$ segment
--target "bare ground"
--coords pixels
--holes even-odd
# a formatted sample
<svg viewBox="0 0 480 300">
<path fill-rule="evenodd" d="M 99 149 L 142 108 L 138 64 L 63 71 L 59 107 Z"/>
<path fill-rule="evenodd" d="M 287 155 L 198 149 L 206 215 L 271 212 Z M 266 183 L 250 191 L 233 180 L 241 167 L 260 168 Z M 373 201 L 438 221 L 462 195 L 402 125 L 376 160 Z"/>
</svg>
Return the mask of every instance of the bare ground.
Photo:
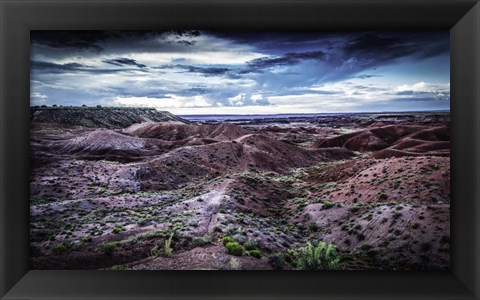
<svg viewBox="0 0 480 300">
<path fill-rule="evenodd" d="M 165 124 L 145 123 L 123 130 L 107 130 L 50 124 L 37 124 L 32 126 L 31 231 L 32 267 L 38 269 L 102 269 L 106 268 L 153 269 L 271 269 L 279 266 L 272 264 L 271 257 L 305 245 L 309 241 L 325 241 L 336 245 L 342 257 L 342 267 L 346 269 L 448 269 L 450 262 L 450 157 L 424 145 L 413 155 L 403 148 L 401 157 L 375 154 L 399 145 L 398 141 L 384 149 L 353 152 L 343 147 L 316 148 L 317 144 L 330 139 L 342 140 L 342 132 L 349 136 L 365 127 L 354 128 L 280 125 L 238 127 L 232 124 L 215 127 L 169 123 Z M 221 241 L 226 235 L 243 245 L 250 244 L 261 253 L 258 257 L 251 256 L 246 249 L 240 257 L 229 254 Z M 407 134 L 411 138 L 428 140 L 438 133 L 439 123 L 421 125 L 422 130 Z M 166 241 L 172 233 L 172 256 L 162 254 Z M 381 127 L 386 124 L 374 123 L 367 128 Z M 294 268 L 285 261 L 284 269 Z"/>
</svg>

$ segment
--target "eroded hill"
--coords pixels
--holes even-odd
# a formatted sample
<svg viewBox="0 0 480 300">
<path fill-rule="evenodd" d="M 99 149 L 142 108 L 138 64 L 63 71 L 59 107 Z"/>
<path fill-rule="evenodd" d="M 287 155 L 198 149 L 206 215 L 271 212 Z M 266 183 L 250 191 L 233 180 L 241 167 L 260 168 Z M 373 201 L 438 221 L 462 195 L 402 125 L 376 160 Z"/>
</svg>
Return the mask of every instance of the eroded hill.
<svg viewBox="0 0 480 300">
<path fill-rule="evenodd" d="M 326 127 L 304 121 L 301 125 L 280 123 L 236 125 L 229 123 L 207 124 L 187 124 L 176 122 L 146 122 L 119 129 L 33 123 L 31 129 L 31 217 L 32 267 L 42 269 L 236 269 L 291 269 L 296 268 L 289 259 L 291 251 L 311 241 L 325 241 L 336 245 L 342 257 L 342 269 L 448 269 L 450 261 L 450 186 L 449 127 L 442 121 L 417 125 L 409 114 L 407 124 L 401 120 L 387 126 L 373 122 L 366 128 L 364 123 L 345 127 Z M 242 255 L 233 255 L 226 250 L 223 241 L 226 236 L 242 245 Z M 165 255 L 165 243 L 171 238 L 172 255 Z M 401 157 L 381 154 L 393 150 L 402 152 Z"/>
<path fill-rule="evenodd" d="M 73 126 L 79 126 L 101 128 L 124 128 L 136 123 L 147 122 L 156 122 L 175 121 L 185 123 L 189 122 L 166 111 L 160 111 L 150 108 L 111 107 L 31 107 L 30 116 L 31 123 L 50 123 Z"/>
</svg>

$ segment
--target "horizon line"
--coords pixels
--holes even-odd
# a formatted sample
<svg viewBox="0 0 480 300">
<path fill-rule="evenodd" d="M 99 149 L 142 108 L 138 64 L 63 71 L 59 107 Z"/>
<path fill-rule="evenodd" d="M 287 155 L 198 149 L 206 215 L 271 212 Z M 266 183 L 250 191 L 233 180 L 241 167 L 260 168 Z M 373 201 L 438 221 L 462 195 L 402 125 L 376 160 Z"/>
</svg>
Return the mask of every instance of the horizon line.
<svg viewBox="0 0 480 300">
<path fill-rule="evenodd" d="M 60 105 L 52 106 L 30 105 L 30 108 L 48 108 L 52 109 L 71 108 L 79 108 L 112 109 L 153 109 L 157 111 L 164 112 L 168 112 L 178 116 L 257 116 L 280 115 L 305 115 L 328 114 L 367 114 L 372 113 L 376 114 L 381 113 L 433 113 L 437 112 L 450 113 L 450 109 L 424 110 L 398 110 L 368 111 L 350 111 L 312 112 L 308 113 L 302 112 L 274 113 L 262 114 L 263 113 L 249 114 L 242 113 L 234 114 L 236 113 L 216 114 L 201 113 L 193 114 L 178 114 L 166 109 L 160 109 L 155 107 L 135 106 L 70 106 Z"/>
</svg>

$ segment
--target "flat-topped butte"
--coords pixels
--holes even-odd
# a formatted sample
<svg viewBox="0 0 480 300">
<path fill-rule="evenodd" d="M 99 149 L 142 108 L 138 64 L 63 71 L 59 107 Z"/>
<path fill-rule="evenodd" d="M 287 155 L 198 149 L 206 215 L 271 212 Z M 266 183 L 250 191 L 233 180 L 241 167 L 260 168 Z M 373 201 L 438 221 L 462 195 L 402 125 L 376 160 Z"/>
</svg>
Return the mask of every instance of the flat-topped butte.
<svg viewBox="0 0 480 300">
<path fill-rule="evenodd" d="M 106 128 L 112 129 L 125 128 L 135 123 L 150 122 L 162 122 L 173 121 L 185 123 L 191 123 L 167 111 L 159 111 L 153 108 L 135 107 L 91 107 L 55 106 L 45 107 L 35 106 L 30 108 L 30 121 L 33 123 L 55 123 L 64 125 Z"/>
</svg>

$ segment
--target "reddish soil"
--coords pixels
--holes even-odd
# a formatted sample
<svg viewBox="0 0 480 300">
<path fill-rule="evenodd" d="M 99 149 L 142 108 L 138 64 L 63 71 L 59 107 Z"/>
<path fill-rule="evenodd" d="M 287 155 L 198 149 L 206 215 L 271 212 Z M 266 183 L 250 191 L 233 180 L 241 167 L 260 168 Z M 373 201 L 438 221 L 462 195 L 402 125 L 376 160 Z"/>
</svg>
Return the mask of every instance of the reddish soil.
<svg viewBox="0 0 480 300">
<path fill-rule="evenodd" d="M 342 147 L 355 151 L 375 151 L 372 155 L 376 158 L 382 158 L 408 156 L 428 155 L 439 156 L 449 156 L 450 143 L 449 142 L 450 138 L 449 127 L 438 127 L 432 128 L 424 126 L 418 126 L 391 125 L 362 130 L 332 138 L 317 142 L 313 146 L 321 148 Z"/>
<path fill-rule="evenodd" d="M 312 242 L 323 241 L 335 244 L 342 258 L 341 267 L 348 270 L 369 269 L 448 269 L 450 262 L 450 139 L 448 118 L 444 114 L 374 115 L 331 116 L 290 120 L 248 120 L 243 123 L 187 124 L 172 121 L 156 123 L 150 122 L 135 124 L 123 129 L 94 128 L 34 122 L 31 128 L 31 263 L 33 269 L 107 269 L 172 270 L 176 269 L 243 270 L 293 269 L 294 265 L 286 258 L 291 251 Z M 241 256 L 230 255 L 221 241 L 227 235 L 242 246 Z M 165 244 L 171 235 L 172 255 L 165 254 Z"/>
</svg>

